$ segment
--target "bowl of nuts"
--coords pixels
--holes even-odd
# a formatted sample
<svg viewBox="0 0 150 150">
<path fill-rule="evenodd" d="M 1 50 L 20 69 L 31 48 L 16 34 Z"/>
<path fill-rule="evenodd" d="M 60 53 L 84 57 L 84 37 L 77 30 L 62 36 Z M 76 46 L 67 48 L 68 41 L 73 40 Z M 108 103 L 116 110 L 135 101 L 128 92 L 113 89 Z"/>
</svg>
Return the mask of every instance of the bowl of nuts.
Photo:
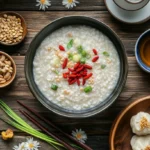
<svg viewBox="0 0 150 150">
<path fill-rule="evenodd" d="M 16 65 L 13 59 L 12 58 L 12 57 L 5 53 L 1 51 L 0 52 L 0 88 L 6 87 L 7 86 L 11 84 L 14 79 L 16 75 Z"/>
<path fill-rule="evenodd" d="M 0 14 L 0 44 L 7 46 L 13 46 L 18 44 L 21 43 L 24 39 L 27 33 L 27 27 L 24 19 L 20 14 L 13 12 L 3 12 L 1 13 Z"/>
</svg>

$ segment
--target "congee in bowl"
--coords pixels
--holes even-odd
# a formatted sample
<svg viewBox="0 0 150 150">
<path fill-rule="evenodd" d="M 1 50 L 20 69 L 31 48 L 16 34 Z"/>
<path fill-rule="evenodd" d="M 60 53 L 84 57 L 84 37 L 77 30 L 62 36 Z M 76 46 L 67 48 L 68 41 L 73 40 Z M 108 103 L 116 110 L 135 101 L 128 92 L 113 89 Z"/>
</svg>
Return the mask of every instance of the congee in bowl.
<svg viewBox="0 0 150 150">
<path fill-rule="evenodd" d="M 26 76 L 30 89 L 38 100 L 49 109 L 58 114 L 69 117 L 87 117 L 98 113 L 105 109 L 113 103 L 119 95 L 125 83 L 127 75 L 127 60 L 123 45 L 116 35 L 105 25 L 91 18 L 78 16 L 72 16 L 59 19 L 55 21 L 46 27 L 35 37 L 30 46 L 25 62 L 25 70 Z"/>
<path fill-rule="evenodd" d="M 77 25 L 75 26 L 67 26 L 59 29 L 54 32 L 44 39 L 41 44 L 38 48 L 33 62 L 33 72 L 35 81 L 40 90 L 48 100 L 54 103 L 59 106 L 69 110 L 82 110 L 94 107 L 105 100 L 111 94 L 115 87 L 119 78 L 120 68 L 120 62 L 118 54 L 114 45 L 106 35 L 99 31 L 93 28 L 88 26 Z"/>
</svg>

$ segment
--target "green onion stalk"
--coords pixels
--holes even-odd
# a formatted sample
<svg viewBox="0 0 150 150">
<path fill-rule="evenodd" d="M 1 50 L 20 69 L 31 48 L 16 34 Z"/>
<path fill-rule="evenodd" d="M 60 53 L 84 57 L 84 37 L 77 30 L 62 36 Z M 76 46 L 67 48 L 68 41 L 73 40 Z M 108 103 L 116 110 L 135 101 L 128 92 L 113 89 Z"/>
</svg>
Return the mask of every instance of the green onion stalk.
<svg viewBox="0 0 150 150">
<path fill-rule="evenodd" d="M 33 128 L 17 115 L 13 110 L 9 108 L 9 106 L 5 104 L 1 99 L 0 102 L 0 106 L 3 110 L 11 119 L 12 120 L 8 119 L 0 118 L 1 120 L 14 127 L 22 131 L 27 133 L 40 139 L 48 143 L 56 149 L 59 150 L 59 147 L 64 147 L 63 145 L 59 143 L 54 139 L 49 136 L 48 136 L 45 134 L 38 131 Z"/>
<path fill-rule="evenodd" d="M 33 128 L 28 124 L 21 118 L 7 105 L 1 100 L 0 101 L 0 108 L 4 109 L 2 110 L 12 119 L 7 119 L 0 117 L 0 121 L 1 120 L 10 125 L 22 131 L 27 133 L 44 141 L 48 143 L 52 146 L 57 150 L 60 150 L 59 147 L 65 148 L 64 146 L 51 137 L 45 134 L 38 131 Z M 80 150 L 84 150 L 83 149 L 77 146 L 78 145 L 70 144 L 74 147 Z"/>
</svg>

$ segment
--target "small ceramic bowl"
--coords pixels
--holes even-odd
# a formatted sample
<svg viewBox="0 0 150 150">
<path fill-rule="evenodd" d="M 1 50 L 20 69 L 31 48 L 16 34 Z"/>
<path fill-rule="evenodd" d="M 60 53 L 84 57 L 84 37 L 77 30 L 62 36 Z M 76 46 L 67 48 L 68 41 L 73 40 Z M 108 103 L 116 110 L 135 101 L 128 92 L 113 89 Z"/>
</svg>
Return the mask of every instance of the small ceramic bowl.
<svg viewBox="0 0 150 150">
<path fill-rule="evenodd" d="M 15 43 L 9 44 L 8 44 L 4 42 L 0 41 L 0 44 L 7 46 L 14 46 L 20 44 L 25 38 L 27 34 L 27 26 L 25 21 L 23 17 L 19 14 L 15 12 L 8 11 L 0 13 L 0 17 L 4 17 L 4 14 L 12 16 L 16 16 L 16 17 L 21 19 L 21 25 L 23 28 L 23 32 L 22 39 L 19 41 Z"/>
<path fill-rule="evenodd" d="M 134 11 L 138 10 L 142 8 L 148 4 L 149 0 L 135 0 L 137 1 L 133 0 L 135 1 L 131 0 L 113 0 L 116 4 L 117 5 L 121 8 L 128 11 Z"/>
<path fill-rule="evenodd" d="M 150 67 L 145 64 L 142 60 L 140 54 L 140 45 L 144 38 L 149 37 L 150 39 L 150 29 L 148 30 L 143 33 L 142 34 L 138 39 L 135 46 L 135 54 L 138 65 L 145 71 L 149 73 L 150 73 Z"/>
<path fill-rule="evenodd" d="M 0 51 L 0 65 L 0 69 L 3 69 L 1 67 L 2 65 L 1 64 L 5 62 L 1 60 L 2 57 L 1 56 L 4 55 L 5 57 L 5 59 L 9 59 L 6 61 L 10 61 L 11 63 L 11 65 L 9 65 L 13 68 L 12 71 L 11 76 L 6 78 L 5 77 L 7 76 L 6 73 L 2 76 L 0 72 L 0 88 L 3 88 L 10 85 L 13 81 L 15 79 L 16 73 L 16 65 L 14 61 L 11 56 L 4 52 Z M 6 82 L 3 83 L 3 79 L 5 81 L 6 79 Z M 1 82 L 2 80 L 2 84 Z"/>
<path fill-rule="evenodd" d="M 132 150 L 130 143 L 130 141 L 133 135 L 130 125 L 130 121 L 131 117 L 142 111 L 143 112 L 145 112 L 150 113 L 150 96 L 149 96 L 142 98 L 135 101 L 128 105 L 120 114 L 114 122 L 114 123 L 111 129 L 110 137 L 109 141 L 110 145 L 110 150 Z"/>
</svg>

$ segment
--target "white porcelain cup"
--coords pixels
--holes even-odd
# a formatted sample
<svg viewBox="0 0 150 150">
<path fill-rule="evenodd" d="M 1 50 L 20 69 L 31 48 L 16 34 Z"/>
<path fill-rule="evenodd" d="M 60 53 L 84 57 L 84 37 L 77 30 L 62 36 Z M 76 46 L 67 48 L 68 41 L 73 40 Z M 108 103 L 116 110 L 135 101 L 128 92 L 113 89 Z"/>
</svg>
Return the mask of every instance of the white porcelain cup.
<svg viewBox="0 0 150 150">
<path fill-rule="evenodd" d="M 116 4 L 117 5 L 121 8 L 126 10 L 129 11 L 134 11 L 138 10 L 142 8 L 146 5 L 147 5 L 150 0 L 113 0 Z"/>
</svg>

